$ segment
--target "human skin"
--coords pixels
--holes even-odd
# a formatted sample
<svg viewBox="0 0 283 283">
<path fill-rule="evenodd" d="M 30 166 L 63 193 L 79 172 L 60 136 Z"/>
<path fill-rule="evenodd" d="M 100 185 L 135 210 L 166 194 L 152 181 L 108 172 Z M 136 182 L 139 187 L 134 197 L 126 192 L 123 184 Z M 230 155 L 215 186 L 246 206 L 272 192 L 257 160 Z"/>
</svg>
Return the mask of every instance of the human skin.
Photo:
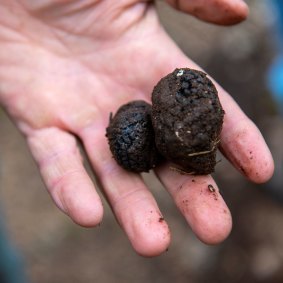
<svg viewBox="0 0 283 283">
<path fill-rule="evenodd" d="M 159 79 L 178 67 L 200 68 L 184 55 L 161 27 L 153 3 L 148 1 L 128 0 L 115 1 L 105 0 L 48 0 L 42 1 L 20 0 L 1 0 L 0 5 L 0 103 L 25 137 L 48 190 L 56 205 L 76 223 L 85 227 L 93 227 L 101 223 L 103 214 L 102 203 L 93 183 L 85 170 L 77 139 L 81 141 L 103 191 L 119 223 L 124 230 L 136 252 L 144 256 L 156 256 L 165 251 L 170 243 L 170 231 L 165 220 L 160 221 L 162 215 L 154 198 L 139 175 L 127 172 L 117 165 L 110 152 L 105 134 L 110 112 L 116 112 L 119 106 L 131 100 L 142 99 L 150 102 L 151 91 Z M 230 213 L 211 176 L 193 176 L 183 175 L 170 169 L 170 163 L 157 168 L 155 172 L 200 240 L 208 244 L 215 244 L 224 240 L 230 233 L 232 222 Z M 265 182 L 271 177 L 274 167 L 271 155 L 259 131 L 227 93 L 217 84 L 221 102 L 226 113 L 220 143 L 222 152 L 247 178 L 256 183 Z M 201 19 L 220 24 L 231 24 L 244 19 L 248 12 L 246 5 L 240 0 L 180 1 L 168 1 L 172 6 L 194 15 Z"/>
</svg>

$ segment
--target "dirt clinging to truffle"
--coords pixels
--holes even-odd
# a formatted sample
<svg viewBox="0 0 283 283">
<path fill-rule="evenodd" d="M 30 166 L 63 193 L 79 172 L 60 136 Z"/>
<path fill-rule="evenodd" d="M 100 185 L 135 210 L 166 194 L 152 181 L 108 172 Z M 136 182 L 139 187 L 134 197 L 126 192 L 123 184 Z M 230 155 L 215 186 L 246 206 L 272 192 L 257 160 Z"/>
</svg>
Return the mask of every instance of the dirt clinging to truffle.
<svg viewBox="0 0 283 283">
<path fill-rule="evenodd" d="M 217 90 L 209 78 L 201 71 L 185 68 L 176 70 L 160 80 L 153 90 L 152 99 L 152 121 L 155 133 L 155 139 L 157 148 L 164 157 L 177 165 L 180 169 L 192 174 L 208 174 L 213 172 L 216 164 L 216 152 L 222 127 L 224 112 L 218 98 Z"/>
</svg>

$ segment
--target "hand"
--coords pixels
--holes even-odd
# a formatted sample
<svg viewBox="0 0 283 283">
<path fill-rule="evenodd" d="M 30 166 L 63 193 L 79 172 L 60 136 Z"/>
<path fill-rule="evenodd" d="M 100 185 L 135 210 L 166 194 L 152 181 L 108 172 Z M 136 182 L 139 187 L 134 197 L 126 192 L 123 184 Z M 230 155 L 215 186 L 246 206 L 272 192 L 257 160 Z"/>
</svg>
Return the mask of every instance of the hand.
<svg viewBox="0 0 283 283">
<path fill-rule="evenodd" d="M 136 99 L 150 100 L 151 91 L 159 79 L 177 67 L 199 68 L 182 53 L 160 26 L 153 4 L 146 1 L 130 0 L 116 1 L 80 0 L 50 1 L 2 0 L 0 6 L 0 101 L 17 126 L 26 137 L 28 144 L 50 194 L 57 206 L 77 223 L 86 227 L 91 227 L 101 223 L 103 210 L 101 201 L 83 165 L 83 161 L 75 137 L 81 140 L 105 195 L 118 221 L 126 233 L 135 250 L 140 254 L 146 256 L 155 256 L 165 251 L 170 242 L 170 232 L 154 199 L 139 175 L 127 172 L 120 168 L 112 158 L 105 135 L 105 129 L 108 124 L 109 113 L 116 111 L 121 104 Z M 231 230 L 231 215 L 211 176 L 186 176 L 170 170 L 167 163 L 156 170 L 156 174 L 167 189 L 195 233 L 204 242 L 210 244 L 218 243 L 225 239 Z M 273 170 L 273 160 L 259 131 L 224 90 L 218 85 L 220 98 L 226 113 L 221 139 L 221 150 L 234 165 L 252 181 L 259 183 L 267 181 L 271 177 Z M 243 19 L 247 13 L 247 6 L 240 0 L 214 0 L 206 1 L 206 5 L 197 5 L 203 1 L 168 1 L 173 5 L 179 3 L 178 8 L 196 15 L 201 19 L 225 24 Z M 216 190 L 212 195 L 210 184 Z M 215 14 L 209 11 L 220 11 Z"/>
</svg>

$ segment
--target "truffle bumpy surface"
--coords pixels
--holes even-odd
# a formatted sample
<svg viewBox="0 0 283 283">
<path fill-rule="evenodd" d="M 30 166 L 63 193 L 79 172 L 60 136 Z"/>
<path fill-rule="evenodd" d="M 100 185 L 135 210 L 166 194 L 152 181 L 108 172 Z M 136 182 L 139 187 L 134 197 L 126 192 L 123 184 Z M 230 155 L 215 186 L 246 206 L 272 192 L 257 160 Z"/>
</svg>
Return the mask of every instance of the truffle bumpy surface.
<svg viewBox="0 0 283 283">
<path fill-rule="evenodd" d="M 217 91 L 211 80 L 207 77 L 205 73 L 200 71 L 187 68 L 176 70 L 160 80 L 153 90 L 152 99 L 152 121 L 155 133 L 155 139 L 156 145 L 160 153 L 168 160 L 175 164 L 176 168 L 191 174 L 209 174 L 213 172 L 216 164 L 216 153 L 223 122 L 224 112 L 219 100 Z"/>
<path fill-rule="evenodd" d="M 111 151 L 118 164 L 127 170 L 135 172 L 147 172 L 156 166 L 160 157 L 156 149 L 154 139 L 154 134 L 151 119 L 151 105 L 143 101 L 133 101 L 120 107 L 114 117 L 110 116 L 110 123 L 106 130 L 106 135 L 108 139 Z"/>
</svg>

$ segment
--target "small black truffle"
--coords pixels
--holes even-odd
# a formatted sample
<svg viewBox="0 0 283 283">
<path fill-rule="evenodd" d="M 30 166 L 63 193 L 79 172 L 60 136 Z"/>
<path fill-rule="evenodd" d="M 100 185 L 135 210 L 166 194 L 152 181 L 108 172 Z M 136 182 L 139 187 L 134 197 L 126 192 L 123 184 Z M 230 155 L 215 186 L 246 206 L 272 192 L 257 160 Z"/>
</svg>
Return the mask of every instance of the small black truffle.
<svg viewBox="0 0 283 283">
<path fill-rule="evenodd" d="M 160 80 L 153 90 L 152 99 L 152 121 L 155 133 L 155 139 L 156 145 L 160 153 L 168 160 L 176 164 L 179 169 L 191 174 L 208 174 L 213 172 L 216 164 L 216 152 L 222 127 L 224 112 L 218 98 L 217 90 L 211 81 L 204 72 L 186 68 L 176 70 Z"/>
<path fill-rule="evenodd" d="M 151 119 L 151 105 L 143 101 L 133 101 L 120 107 L 115 116 L 110 118 L 110 123 L 106 130 L 106 135 L 108 139 L 111 151 L 118 164 L 127 170 L 135 172 L 147 172 L 156 166 L 160 158 L 154 142 L 154 134 Z"/>
</svg>

